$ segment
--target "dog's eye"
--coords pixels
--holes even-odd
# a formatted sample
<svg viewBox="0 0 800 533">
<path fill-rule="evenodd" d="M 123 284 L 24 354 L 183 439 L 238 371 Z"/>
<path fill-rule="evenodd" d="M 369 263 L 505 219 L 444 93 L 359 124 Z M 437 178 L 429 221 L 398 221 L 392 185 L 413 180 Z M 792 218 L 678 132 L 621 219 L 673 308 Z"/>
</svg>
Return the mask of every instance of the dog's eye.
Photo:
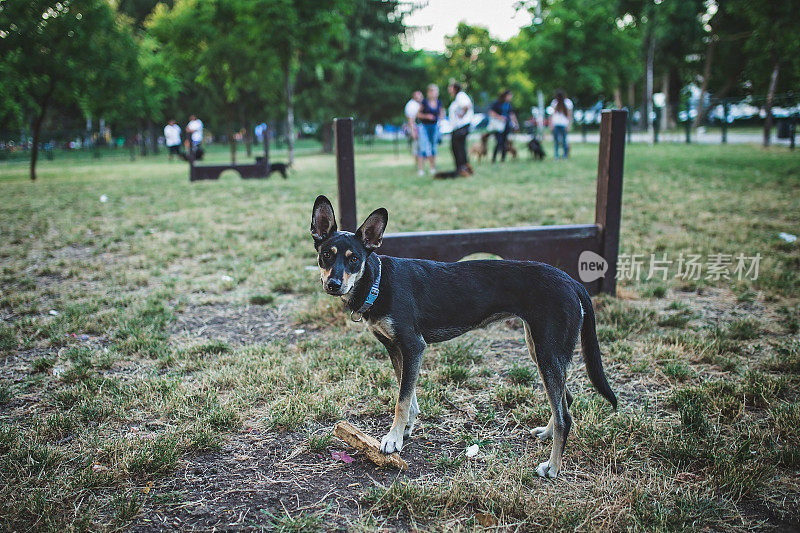
<svg viewBox="0 0 800 533">
<path fill-rule="evenodd" d="M 359 260 L 358 257 L 354 256 L 350 256 L 350 263 L 354 265 L 358 264 Z"/>
<path fill-rule="evenodd" d="M 322 254 L 323 259 L 328 260 L 331 258 L 331 253 L 328 251 L 324 251 Z"/>
</svg>

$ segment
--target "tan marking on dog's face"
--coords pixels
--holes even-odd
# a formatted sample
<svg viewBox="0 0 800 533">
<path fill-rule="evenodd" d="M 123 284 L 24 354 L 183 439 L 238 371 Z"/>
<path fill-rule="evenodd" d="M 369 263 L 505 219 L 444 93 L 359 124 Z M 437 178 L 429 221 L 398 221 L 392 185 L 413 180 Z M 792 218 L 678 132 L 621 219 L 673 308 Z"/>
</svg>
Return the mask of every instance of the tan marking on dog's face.
<svg viewBox="0 0 800 533">
<path fill-rule="evenodd" d="M 352 289 L 356 283 L 360 280 L 363 275 L 365 266 L 363 261 L 358 272 L 351 274 L 346 271 L 347 270 L 343 271 L 342 288 L 342 294 L 349 294 Z"/>
<path fill-rule="evenodd" d="M 331 246 L 330 250 L 334 255 L 338 253 L 337 247 L 333 246 Z"/>
<path fill-rule="evenodd" d="M 352 250 L 347 249 L 349 250 L 345 251 L 345 257 L 349 258 L 353 253 Z"/>
<path fill-rule="evenodd" d="M 320 251 L 320 257 L 318 260 L 318 266 L 320 270 L 320 277 L 323 287 L 324 287 L 331 275 L 332 271 L 333 259 L 335 256 L 337 251 L 336 247 L 331 246 L 329 249 Z M 323 262 L 331 266 L 329 268 L 325 268 L 322 264 Z M 325 259 L 326 255 L 328 256 L 328 259 Z"/>
<path fill-rule="evenodd" d="M 321 267 L 320 268 L 320 276 L 323 286 L 327 283 L 327 281 L 331 274 L 331 269 L 325 269 Z"/>
</svg>

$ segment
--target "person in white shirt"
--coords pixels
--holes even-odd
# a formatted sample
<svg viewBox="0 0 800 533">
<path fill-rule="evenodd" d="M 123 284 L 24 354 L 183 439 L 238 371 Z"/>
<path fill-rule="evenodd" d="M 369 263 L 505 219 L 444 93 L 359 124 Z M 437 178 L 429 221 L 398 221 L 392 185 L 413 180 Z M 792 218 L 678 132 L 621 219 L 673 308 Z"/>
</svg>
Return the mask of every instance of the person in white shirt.
<svg viewBox="0 0 800 533">
<path fill-rule="evenodd" d="M 408 131 L 413 143 L 412 149 L 416 162 L 419 176 L 424 175 L 423 164 L 423 158 L 419 151 L 419 133 L 417 125 L 417 118 L 422 104 L 423 96 L 421 91 L 417 90 L 413 92 L 412 97 L 405 105 L 404 112 L 406 119 Z"/>
<path fill-rule="evenodd" d="M 172 161 L 174 155 L 181 156 L 180 146 L 181 144 L 181 129 L 174 119 L 170 119 L 164 129 L 165 146 L 167 146 L 169 153 L 169 160 Z"/>
<path fill-rule="evenodd" d="M 202 159 L 203 151 L 201 146 L 203 138 L 203 122 L 194 115 L 190 115 L 190 119 L 186 127 L 186 131 L 189 135 L 189 139 L 187 139 L 187 145 L 190 140 L 191 142 L 191 150 L 195 155 L 195 159 Z"/>
<path fill-rule="evenodd" d="M 555 159 L 559 160 L 559 148 L 562 148 L 563 153 L 561 157 L 565 159 L 568 157 L 569 148 L 567 140 L 567 132 L 573 120 L 573 102 L 568 98 L 563 90 L 557 90 L 555 94 L 555 98 L 551 103 L 552 112 L 550 118 L 555 146 Z"/>
<path fill-rule="evenodd" d="M 462 89 L 461 85 L 456 82 L 452 82 L 448 87 L 448 92 L 454 98 L 448 109 L 448 116 L 450 124 L 452 127 L 451 142 L 451 146 L 455 161 L 456 167 L 456 172 L 461 176 L 468 176 L 472 174 L 472 169 L 469 164 L 466 146 L 466 141 L 470 128 L 474 112 L 472 100 Z"/>
</svg>

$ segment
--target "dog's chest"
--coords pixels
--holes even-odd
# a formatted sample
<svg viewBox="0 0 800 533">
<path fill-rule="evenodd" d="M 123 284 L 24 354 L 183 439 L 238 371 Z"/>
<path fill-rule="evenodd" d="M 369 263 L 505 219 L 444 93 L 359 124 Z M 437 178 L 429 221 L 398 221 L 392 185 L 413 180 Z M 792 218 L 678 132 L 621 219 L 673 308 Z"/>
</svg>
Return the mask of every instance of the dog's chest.
<svg viewBox="0 0 800 533">
<path fill-rule="evenodd" d="M 377 336 L 389 339 L 394 339 L 395 334 L 394 324 L 390 316 L 385 316 L 375 320 L 371 319 L 367 319 L 367 325 L 372 333 Z"/>
</svg>

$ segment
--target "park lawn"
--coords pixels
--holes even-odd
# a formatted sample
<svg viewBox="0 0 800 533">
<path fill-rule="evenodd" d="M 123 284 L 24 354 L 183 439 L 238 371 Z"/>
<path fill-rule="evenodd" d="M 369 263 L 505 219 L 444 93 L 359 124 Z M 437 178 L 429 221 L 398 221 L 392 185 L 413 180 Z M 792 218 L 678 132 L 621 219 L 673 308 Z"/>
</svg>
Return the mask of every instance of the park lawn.
<svg viewBox="0 0 800 533">
<path fill-rule="evenodd" d="M 330 435 L 335 422 L 344 417 L 379 438 L 389 428 L 396 385 L 386 353 L 361 324 L 351 324 L 337 301 L 321 293 L 309 229 L 311 204 L 319 193 L 336 199 L 335 160 L 327 155 L 300 156 L 288 180 L 242 180 L 227 172 L 219 182 L 189 184 L 186 165 L 158 160 L 41 164 L 37 183 L 29 183 L 24 164 L 0 166 L 0 529 L 18 531 L 63 530 L 262 528 L 283 530 L 404 528 L 470 530 L 481 528 L 611 530 L 735 529 L 797 527 L 800 502 L 800 243 L 785 243 L 777 233 L 800 234 L 800 172 L 795 152 L 746 146 L 627 146 L 621 246 L 625 254 L 761 254 L 758 280 L 621 280 L 617 298 L 597 297 L 598 327 L 607 375 L 621 402 L 616 413 L 591 389 L 578 355 L 569 376 L 574 422 L 559 480 L 537 479 L 534 468 L 551 449 L 527 433 L 547 421 L 549 410 L 517 321 L 502 322 L 428 349 L 419 386 L 422 425 L 402 453 L 412 466 L 406 475 L 381 471 L 364 462 L 340 463 L 329 452 L 347 449 Z M 381 204 L 390 211 L 389 231 L 592 222 L 597 146 L 575 144 L 572 160 L 479 165 L 471 179 L 436 181 L 414 175 L 407 154 L 396 156 L 390 147 L 359 147 L 356 163 L 360 218 Z M 478 442 L 480 455 L 466 460 L 464 448 Z"/>
</svg>

